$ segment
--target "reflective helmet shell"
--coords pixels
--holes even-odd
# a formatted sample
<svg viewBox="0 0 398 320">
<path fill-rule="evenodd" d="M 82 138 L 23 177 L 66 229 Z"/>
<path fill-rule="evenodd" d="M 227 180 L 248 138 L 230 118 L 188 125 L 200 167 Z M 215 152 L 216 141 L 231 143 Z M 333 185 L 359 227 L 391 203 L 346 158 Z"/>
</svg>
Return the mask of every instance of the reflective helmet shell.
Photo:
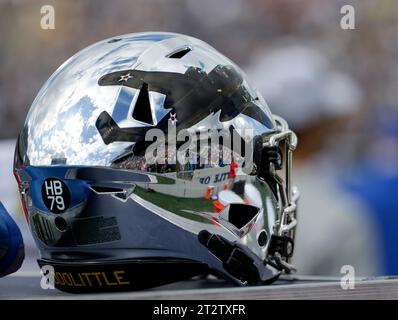
<svg viewBox="0 0 398 320">
<path fill-rule="evenodd" d="M 16 146 L 15 169 L 23 204 L 33 235 L 41 254 L 40 264 L 55 267 L 57 288 L 69 291 L 124 290 L 148 287 L 175 281 L 208 272 L 220 274 L 238 284 L 272 281 L 281 271 L 264 263 L 280 210 L 277 196 L 268 183 L 254 174 L 231 170 L 231 165 L 201 166 L 154 170 L 144 166 L 145 136 L 150 129 L 158 128 L 167 133 L 171 120 L 175 121 L 177 130 L 190 129 L 195 131 L 205 128 L 228 129 L 252 129 L 255 137 L 264 137 L 277 131 L 276 122 L 261 95 L 252 87 L 244 74 L 235 64 L 206 43 L 188 36 L 169 33 L 137 33 L 101 41 L 79 52 L 66 61 L 45 83 L 32 104 Z M 219 248 L 232 256 L 220 257 Z M 230 265 L 234 256 L 240 267 Z M 242 261 L 249 265 L 249 271 L 243 267 Z"/>
</svg>

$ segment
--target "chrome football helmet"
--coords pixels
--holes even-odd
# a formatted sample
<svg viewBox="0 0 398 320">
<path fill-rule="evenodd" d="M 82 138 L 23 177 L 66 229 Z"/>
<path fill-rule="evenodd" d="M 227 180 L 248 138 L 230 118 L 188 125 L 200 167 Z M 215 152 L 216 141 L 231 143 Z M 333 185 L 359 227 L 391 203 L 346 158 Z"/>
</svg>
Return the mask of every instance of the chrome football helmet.
<svg viewBox="0 0 398 320">
<path fill-rule="evenodd" d="M 250 83 L 239 67 L 206 43 L 188 36 L 170 33 L 136 33 L 117 37 L 98 42 L 72 56 L 46 82 L 33 102 L 16 145 L 14 169 L 24 209 L 34 238 L 41 254 L 39 265 L 52 267 L 55 285 L 59 289 L 72 292 L 127 290 L 153 287 L 205 274 L 221 276 L 239 285 L 255 285 L 271 283 L 282 273 L 295 270 L 289 261 L 293 253 L 298 192 L 291 184 L 292 154 L 298 141 L 284 120 L 272 114 L 261 95 Z"/>
</svg>

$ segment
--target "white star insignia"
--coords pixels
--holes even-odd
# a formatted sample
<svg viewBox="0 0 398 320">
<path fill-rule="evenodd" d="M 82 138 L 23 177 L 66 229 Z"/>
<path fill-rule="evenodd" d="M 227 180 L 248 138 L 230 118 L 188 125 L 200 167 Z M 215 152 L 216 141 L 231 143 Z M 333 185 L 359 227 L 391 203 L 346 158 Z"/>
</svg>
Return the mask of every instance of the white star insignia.
<svg viewBox="0 0 398 320">
<path fill-rule="evenodd" d="M 128 73 L 124 75 L 121 75 L 119 80 L 117 81 L 121 82 L 125 82 L 130 79 L 133 78 L 130 74 L 131 73 Z"/>
<path fill-rule="evenodd" d="M 176 117 L 176 113 L 172 114 L 171 112 L 170 115 L 169 121 L 171 121 L 172 125 L 175 125 L 177 121 L 178 121 Z"/>
</svg>

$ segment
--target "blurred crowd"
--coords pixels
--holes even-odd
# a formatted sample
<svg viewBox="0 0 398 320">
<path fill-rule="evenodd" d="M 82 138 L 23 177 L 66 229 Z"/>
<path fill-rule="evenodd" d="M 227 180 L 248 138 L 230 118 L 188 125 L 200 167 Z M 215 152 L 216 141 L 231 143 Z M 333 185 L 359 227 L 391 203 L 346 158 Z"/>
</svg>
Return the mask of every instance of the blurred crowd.
<svg viewBox="0 0 398 320">
<path fill-rule="evenodd" d="M 398 7 L 395 0 L 199 0 L 86 0 L 78 1 L 56 0 L 0 0 L 0 139 L 15 139 L 22 126 L 27 110 L 41 86 L 53 71 L 75 52 L 98 40 L 121 34 L 146 31 L 168 31 L 188 34 L 206 41 L 240 65 L 264 96 L 273 112 L 284 117 L 298 134 L 299 146 L 295 156 L 295 170 L 294 180 L 301 192 L 301 199 L 295 261 L 300 274 L 339 275 L 342 265 L 353 265 L 358 275 L 398 274 L 398 21 Z M 47 4 L 55 7 L 55 30 L 43 30 L 40 26 L 40 7 Z M 342 30 L 340 7 L 349 3 L 355 7 L 355 30 Z"/>
</svg>

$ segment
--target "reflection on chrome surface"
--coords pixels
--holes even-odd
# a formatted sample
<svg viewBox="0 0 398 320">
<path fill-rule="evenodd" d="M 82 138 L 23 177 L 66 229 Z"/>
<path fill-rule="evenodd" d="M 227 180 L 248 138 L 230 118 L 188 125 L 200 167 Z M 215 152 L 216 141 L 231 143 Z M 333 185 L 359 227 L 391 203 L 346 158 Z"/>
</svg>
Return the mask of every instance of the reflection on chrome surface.
<svg viewBox="0 0 398 320">
<path fill-rule="evenodd" d="M 71 167 L 64 178 L 72 183 L 83 180 L 90 188 L 88 199 L 102 201 L 106 197 L 121 206 L 112 212 L 113 218 L 109 223 L 123 222 L 139 234 L 141 220 L 127 220 L 131 210 L 139 205 L 151 211 L 158 220 L 159 216 L 186 231 L 197 234 L 204 229 L 221 234 L 227 239 L 245 244 L 264 261 L 266 257 L 269 241 L 284 208 L 291 204 L 289 184 L 285 204 L 275 195 L 286 188 L 279 178 L 278 192 L 271 188 L 270 184 L 254 171 L 244 171 L 245 157 L 240 153 L 231 151 L 218 144 L 192 150 L 188 149 L 182 155 L 185 161 L 168 161 L 177 157 L 166 148 L 158 149 L 150 164 L 143 151 L 147 146 L 144 135 L 152 129 L 159 129 L 166 134 L 170 121 L 175 125 L 177 133 L 186 130 L 201 132 L 210 128 L 216 130 L 251 130 L 254 137 L 261 137 L 260 148 L 264 147 L 265 139 L 279 130 L 264 100 L 251 86 L 235 64 L 199 40 L 165 33 L 156 35 L 143 34 L 122 36 L 118 42 L 102 41 L 78 53 L 63 64 L 45 84 L 33 103 L 18 142 L 17 159 L 19 167 Z M 29 212 L 38 237 L 46 245 L 80 245 L 83 238 L 74 238 L 78 233 L 62 229 L 62 224 L 56 222 L 55 217 L 32 206 L 28 190 L 26 194 Z M 72 225 L 76 219 L 83 219 L 97 215 L 83 202 L 59 215 L 67 225 Z M 183 62 L 170 58 L 170 54 L 187 42 L 191 49 L 183 58 Z M 88 168 L 95 170 L 95 178 L 83 178 L 72 172 Z M 175 85 L 168 77 L 171 73 L 180 86 L 167 93 L 167 86 Z M 109 177 L 100 179 L 105 169 L 110 171 Z M 117 233 L 112 241 L 124 239 Z M 126 241 L 138 241 L 129 234 Z M 137 248 L 135 242 L 122 245 Z M 155 243 L 154 247 L 168 246 L 163 243 Z M 287 211 L 285 225 L 291 222 Z M 215 90 L 209 91 L 215 83 L 220 86 Z M 270 146 L 278 147 L 279 140 Z M 160 70 L 164 77 L 156 76 Z M 116 177 L 117 172 L 125 174 Z M 262 242 L 257 238 L 262 234 Z M 159 241 L 149 237 L 149 241 Z"/>
<path fill-rule="evenodd" d="M 243 96 L 238 99 L 249 99 L 244 113 L 236 114 L 226 117 L 222 114 L 236 111 L 231 106 L 215 111 L 212 105 L 199 105 L 200 101 L 178 107 L 178 101 L 171 101 L 169 96 L 159 88 L 151 88 L 151 84 L 137 88 L 128 84 L 135 78 L 120 82 L 121 77 L 128 75 L 127 70 L 149 75 L 158 72 L 184 76 L 190 69 L 199 74 L 212 74 L 218 67 L 221 60 L 229 73 L 224 73 L 221 68 L 216 79 L 221 81 L 232 74 L 237 75 L 241 71 L 234 63 L 218 53 L 200 40 L 166 33 L 160 33 L 156 35 L 140 34 L 122 36 L 120 41 L 116 42 L 105 40 L 82 50 L 63 64 L 43 86 L 32 105 L 26 120 L 21 140 L 26 142 L 24 164 L 37 165 L 63 164 L 72 165 L 94 165 L 109 166 L 114 159 L 131 150 L 138 141 L 142 140 L 145 130 L 161 126 L 169 118 L 169 114 L 174 107 L 179 108 L 176 113 L 178 131 L 189 122 L 183 120 L 185 116 L 197 120 L 190 123 L 189 127 L 200 129 L 204 127 L 213 128 L 245 127 L 254 129 L 256 134 L 272 131 L 275 125 L 264 100 L 251 87 L 245 78 L 238 79 Z M 134 135 L 128 135 L 126 139 L 114 140 L 106 145 L 96 126 L 97 121 L 104 112 L 110 116 L 120 130 L 128 130 L 133 127 Z M 190 43 L 192 50 L 182 58 L 184 62 L 166 57 L 172 49 Z M 137 103 L 144 90 L 148 104 L 148 115 L 136 114 Z M 99 85 L 99 81 L 103 76 L 121 73 L 109 85 Z M 231 101 L 238 98 L 228 93 L 227 98 Z M 172 85 L 173 81 L 166 81 L 162 86 Z M 202 110 L 204 114 L 195 118 L 195 114 Z M 193 98 L 197 95 L 204 96 L 199 92 L 193 92 Z M 193 81 L 181 79 L 188 85 Z M 219 95 L 227 94 L 220 89 Z M 204 86 L 201 90 L 208 90 Z"/>
</svg>

